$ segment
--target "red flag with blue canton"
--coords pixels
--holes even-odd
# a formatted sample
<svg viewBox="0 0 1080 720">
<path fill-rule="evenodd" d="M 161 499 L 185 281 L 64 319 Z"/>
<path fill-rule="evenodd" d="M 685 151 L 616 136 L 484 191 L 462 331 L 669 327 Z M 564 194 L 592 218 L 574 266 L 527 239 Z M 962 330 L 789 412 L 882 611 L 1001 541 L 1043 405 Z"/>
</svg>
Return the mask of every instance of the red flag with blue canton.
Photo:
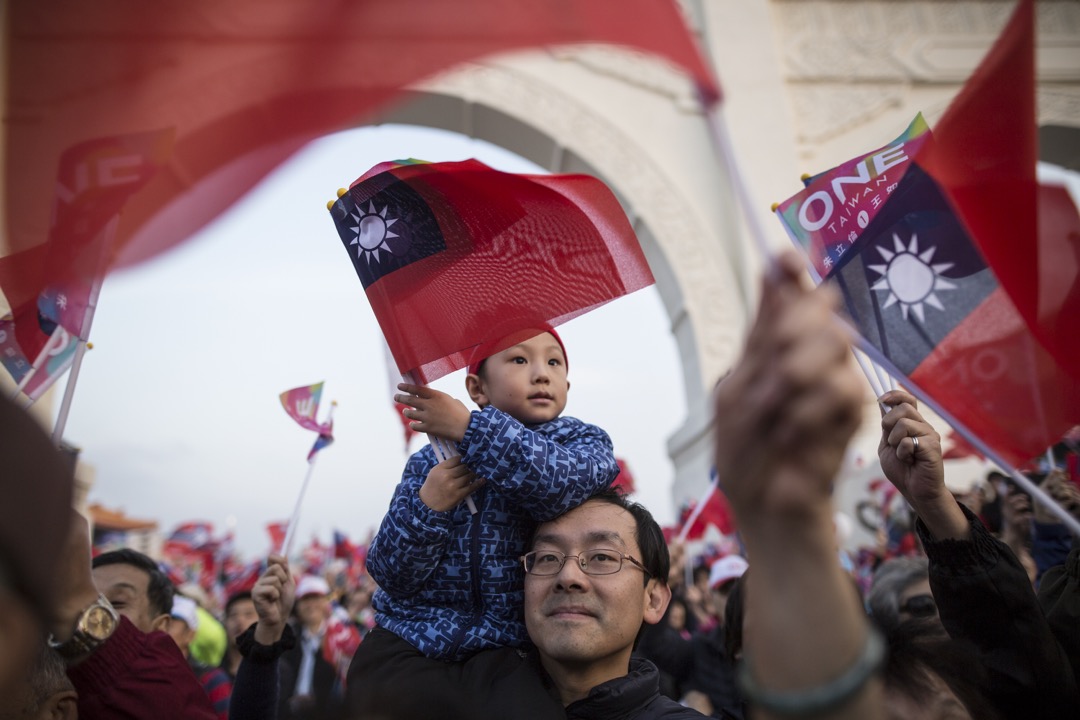
<svg viewBox="0 0 1080 720">
<path fill-rule="evenodd" d="M 1075 203 L 1064 188 L 1049 183 L 1039 184 L 1035 175 L 1038 152 L 1035 87 L 1035 24 L 1033 0 L 1021 0 L 1001 35 L 934 129 L 935 142 L 919 154 L 918 162 L 938 183 L 1028 327 L 1064 371 L 1080 382 L 1080 335 L 1075 329 L 1080 307 L 1080 217 Z"/>
<path fill-rule="evenodd" d="M 584 175 L 524 175 L 497 171 L 475 160 L 459 162 L 378 165 L 358 180 L 329 208 L 338 233 L 359 277 L 400 372 L 425 383 L 468 365 L 476 348 L 484 345 L 496 352 L 513 343 L 507 339 L 516 331 L 557 325 L 654 282 L 645 257 L 622 208 L 610 190 L 598 179 Z"/>
<path fill-rule="evenodd" d="M 848 314 L 873 358 L 999 453 L 1008 462 L 1018 467 L 1053 443 L 1076 422 L 1080 409 L 1080 388 L 1030 332 L 937 182 L 919 165 L 919 150 L 935 143 L 928 130 L 918 130 L 912 142 L 910 130 L 898 142 L 814 178 L 806 189 L 780 205 L 777 213 L 801 248 L 809 249 L 808 261 L 841 291 Z M 884 156 L 891 160 L 882 174 L 852 171 L 852 166 L 871 167 Z"/>
</svg>

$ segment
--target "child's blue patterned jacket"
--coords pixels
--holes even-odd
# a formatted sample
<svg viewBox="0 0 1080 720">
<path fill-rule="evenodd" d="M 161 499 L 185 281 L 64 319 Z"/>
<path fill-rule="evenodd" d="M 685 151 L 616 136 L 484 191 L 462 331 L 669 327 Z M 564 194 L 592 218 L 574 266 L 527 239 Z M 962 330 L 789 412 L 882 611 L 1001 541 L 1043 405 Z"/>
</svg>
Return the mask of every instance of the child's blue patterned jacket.
<svg viewBox="0 0 1080 720">
<path fill-rule="evenodd" d="M 529 427 L 491 406 L 474 413 L 459 448 L 464 461 L 487 483 L 472 495 L 479 512 L 472 516 L 464 503 L 447 512 L 434 512 L 420 500 L 419 491 L 436 458 L 429 445 L 412 455 L 368 554 L 367 569 L 380 586 L 373 599 L 378 624 L 403 638 L 429 657 L 457 662 L 480 650 L 504 646 L 522 647 L 529 643 L 523 619 L 523 570 L 519 559 L 535 524 L 561 515 L 611 483 L 619 472 L 609 436 L 601 429 L 567 416 Z"/>
</svg>

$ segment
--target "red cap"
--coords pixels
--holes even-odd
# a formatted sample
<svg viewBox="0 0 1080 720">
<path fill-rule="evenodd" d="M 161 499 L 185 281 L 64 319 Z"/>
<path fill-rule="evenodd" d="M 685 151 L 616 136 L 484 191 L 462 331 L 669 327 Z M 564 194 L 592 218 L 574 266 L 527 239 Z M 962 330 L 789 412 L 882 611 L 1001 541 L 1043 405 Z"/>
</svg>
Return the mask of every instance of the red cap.
<svg viewBox="0 0 1080 720">
<path fill-rule="evenodd" d="M 507 348 L 543 333 L 548 333 L 554 337 L 563 352 L 565 365 L 567 370 L 569 365 L 566 350 L 561 338 L 554 328 L 546 324 L 533 328 L 527 328 L 513 332 L 494 341 L 485 342 L 478 346 L 473 355 L 474 359 L 468 365 L 468 374 L 477 374 L 482 363 L 489 357 Z"/>
</svg>

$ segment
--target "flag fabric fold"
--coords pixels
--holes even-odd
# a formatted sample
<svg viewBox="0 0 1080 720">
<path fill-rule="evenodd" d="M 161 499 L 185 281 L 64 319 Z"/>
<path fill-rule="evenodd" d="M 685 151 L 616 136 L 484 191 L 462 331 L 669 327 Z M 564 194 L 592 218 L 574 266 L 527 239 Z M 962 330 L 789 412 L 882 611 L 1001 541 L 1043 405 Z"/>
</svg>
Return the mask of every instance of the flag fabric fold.
<svg viewBox="0 0 1080 720">
<path fill-rule="evenodd" d="M 320 382 L 311 385 L 294 388 L 281 393 L 280 398 L 283 407 L 288 415 L 303 428 L 316 432 L 321 432 L 323 428 L 316 419 L 324 383 Z"/>
<path fill-rule="evenodd" d="M 921 166 L 924 151 L 935 146 L 936 140 L 919 116 L 897 141 L 811 179 L 806 189 L 779 205 L 776 213 L 806 256 L 812 269 L 842 293 L 846 313 L 864 341 L 863 349 L 898 378 L 935 404 L 1017 468 L 1052 444 L 1076 422 L 1080 407 L 1080 388 L 1029 330 L 938 181 Z"/>
<path fill-rule="evenodd" d="M 653 282 L 652 275 L 626 215 L 609 189 L 597 179 L 583 175 L 522 175 L 496 171 L 475 160 L 459 162 L 380 165 L 362 176 L 329 208 L 339 235 L 376 315 L 399 371 L 425 383 L 468 365 L 478 347 L 502 350 L 498 343 L 523 330 L 557 325 Z"/>
<path fill-rule="evenodd" d="M 15 290 L 1 283 L 12 309 L 35 301 L 45 288 L 67 278 L 95 276 L 97 260 L 73 255 L 63 267 L 35 265 L 25 252 L 57 239 L 50 235 L 56 171 L 68 153 L 104 138 L 133 137 L 143 133 L 166 138 L 154 175 L 116 206 L 103 201 L 85 209 L 84 218 L 121 215 L 118 226 L 105 251 L 106 270 L 142 261 L 182 241 L 222 212 L 279 164 L 314 138 L 369 119 L 412 84 L 463 62 L 501 52 L 569 44 L 610 43 L 659 56 L 691 75 L 706 102 L 717 102 L 721 93 L 674 0 L 591 0 L 585 3 L 508 3 L 497 0 L 460 0 L 451 4 L 417 0 L 330 0 L 318 3 L 194 0 L 139 6 L 123 0 L 37 2 L 17 0 L 7 9 L 4 43 L 7 60 L 4 206 L 6 247 L 0 255 L 18 257 L 15 274 L 28 280 Z M 123 159 L 107 158 L 90 173 L 72 178 L 76 183 L 135 176 Z"/>
</svg>

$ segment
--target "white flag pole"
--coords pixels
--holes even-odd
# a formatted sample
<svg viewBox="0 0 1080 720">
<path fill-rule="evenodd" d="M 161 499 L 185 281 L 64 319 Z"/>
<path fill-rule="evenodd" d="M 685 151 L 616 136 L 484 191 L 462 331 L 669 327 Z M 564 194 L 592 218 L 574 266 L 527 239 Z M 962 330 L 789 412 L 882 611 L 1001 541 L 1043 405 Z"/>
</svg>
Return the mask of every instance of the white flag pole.
<svg viewBox="0 0 1080 720">
<path fill-rule="evenodd" d="M 318 453 L 314 453 L 308 461 L 308 467 L 288 524 L 286 533 L 279 555 L 288 559 L 296 533 L 300 512 L 307 488 L 313 472 Z M 332 422 L 333 413 L 337 405 L 336 401 L 331 403 L 331 407 L 327 417 L 326 423 Z"/>
<path fill-rule="evenodd" d="M 430 444 L 438 462 L 442 462 L 451 457 L 460 456 L 456 443 L 432 434 L 428 434 Z M 471 494 L 465 497 L 465 502 L 471 514 L 475 515 L 478 511 Z M 411 371 L 403 374 L 403 379 L 406 383 L 416 385 L 423 385 L 417 381 L 415 376 Z"/>
<path fill-rule="evenodd" d="M 968 428 L 937 403 L 924 391 L 909 378 L 905 378 L 903 383 L 911 393 L 936 413 L 985 457 L 998 466 L 1037 501 L 1061 520 L 1075 536 L 1080 537 L 1080 522 L 1037 485 L 1001 458 L 998 453 L 985 443 Z M 875 357 L 875 349 L 864 339 L 856 333 L 855 340 L 867 355 Z"/>
<path fill-rule="evenodd" d="M 113 216 L 102 231 L 101 254 L 91 288 L 82 326 L 82 337 L 79 338 L 57 420 L 53 430 L 52 439 L 57 446 L 62 440 L 75 388 L 87 346 L 91 328 L 104 276 L 104 256 L 111 246 L 119 221 L 119 216 Z"/>
</svg>

